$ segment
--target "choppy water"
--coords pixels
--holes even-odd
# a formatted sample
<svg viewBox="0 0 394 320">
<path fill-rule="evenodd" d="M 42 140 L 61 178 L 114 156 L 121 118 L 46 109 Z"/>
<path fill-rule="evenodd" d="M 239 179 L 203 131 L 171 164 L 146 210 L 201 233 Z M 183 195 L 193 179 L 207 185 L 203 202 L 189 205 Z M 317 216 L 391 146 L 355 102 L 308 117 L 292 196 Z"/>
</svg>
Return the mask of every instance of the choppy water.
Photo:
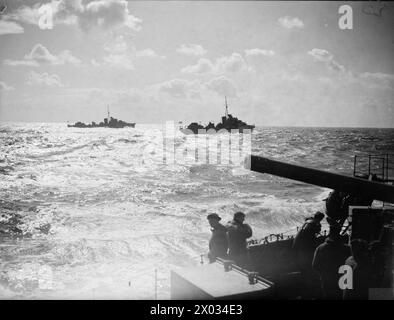
<svg viewBox="0 0 394 320">
<path fill-rule="evenodd" d="M 167 165 L 157 161 L 141 164 L 141 150 L 154 149 L 160 145 L 161 126 L 138 126 L 134 129 L 86 129 L 68 128 L 63 124 L 0 124 L 0 298 L 97 298 L 152 299 L 154 295 L 154 269 L 158 271 L 158 298 L 169 298 L 169 270 L 174 267 L 199 264 L 201 253 L 206 252 L 210 233 L 206 218 L 208 212 L 218 212 L 226 222 L 236 210 L 244 211 L 257 239 L 273 232 L 289 231 L 307 216 L 324 207 L 322 201 L 328 190 L 292 181 L 246 171 L 238 166 L 192 165 Z M 252 138 L 253 153 L 286 161 L 347 174 L 352 174 L 354 154 L 394 152 L 394 129 L 264 128 L 256 128 Z M 178 147 L 186 143 L 186 136 L 178 133 L 175 142 Z"/>
</svg>

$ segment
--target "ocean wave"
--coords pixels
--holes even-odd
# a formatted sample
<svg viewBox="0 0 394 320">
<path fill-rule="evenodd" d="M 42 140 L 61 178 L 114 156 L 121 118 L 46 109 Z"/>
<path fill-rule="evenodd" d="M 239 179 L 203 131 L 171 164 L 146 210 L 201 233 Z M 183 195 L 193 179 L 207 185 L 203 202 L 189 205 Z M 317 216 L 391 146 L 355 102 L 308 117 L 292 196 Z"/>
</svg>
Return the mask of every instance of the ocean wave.
<svg viewBox="0 0 394 320">
<path fill-rule="evenodd" d="M 304 218 L 324 208 L 324 199 L 330 190 L 247 170 L 239 166 L 187 163 L 166 164 L 157 152 L 163 146 L 161 125 L 146 130 L 142 127 L 134 130 L 73 130 L 57 124 L 19 124 L 15 126 L 0 127 L 0 138 L 10 143 L 1 145 L 0 174 L 0 238 L 0 297 L 45 297 L 88 297 L 95 292 L 101 292 L 101 297 L 152 297 L 152 288 L 147 285 L 153 284 L 154 268 L 165 271 L 162 291 L 169 289 L 169 271 L 172 267 L 199 264 L 201 254 L 207 251 L 210 229 L 206 219 L 208 213 L 217 212 L 224 223 L 231 220 L 235 211 L 243 211 L 257 239 L 272 233 L 285 231 L 300 225 Z M 351 175 L 354 154 L 381 153 L 380 147 L 389 151 L 393 143 L 394 130 L 302 128 L 260 128 L 252 137 L 253 153 L 283 161 Z M 35 269 L 50 266 L 55 274 L 54 289 L 44 292 L 29 276 Z M 176 148 L 188 147 L 189 140 L 180 133 L 175 140 Z"/>
</svg>

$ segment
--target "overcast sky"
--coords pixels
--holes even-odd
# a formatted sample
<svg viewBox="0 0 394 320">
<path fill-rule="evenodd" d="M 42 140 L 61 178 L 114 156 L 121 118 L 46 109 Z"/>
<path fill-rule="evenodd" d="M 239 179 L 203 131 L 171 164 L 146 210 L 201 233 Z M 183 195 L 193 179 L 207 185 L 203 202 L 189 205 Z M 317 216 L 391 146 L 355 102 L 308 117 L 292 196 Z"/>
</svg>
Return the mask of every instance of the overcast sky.
<svg viewBox="0 0 394 320">
<path fill-rule="evenodd" d="M 96 1 L 72 0 L 34 1 L 10 0 L 0 2 L 7 5 L 0 19 L 0 121 L 99 121 L 104 117 L 108 103 L 114 117 L 139 123 L 159 123 L 167 120 L 182 121 L 219 121 L 224 111 L 224 95 L 228 97 L 230 112 L 248 122 L 268 126 L 343 126 L 394 127 L 394 7 L 390 4 L 379 13 L 380 4 L 375 2 L 269 2 L 147 1 L 102 0 Z M 50 30 L 41 30 L 38 25 L 40 5 L 50 3 L 54 13 L 54 27 Z M 340 4 L 350 4 L 353 9 L 353 30 L 341 30 L 338 25 Z"/>
</svg>

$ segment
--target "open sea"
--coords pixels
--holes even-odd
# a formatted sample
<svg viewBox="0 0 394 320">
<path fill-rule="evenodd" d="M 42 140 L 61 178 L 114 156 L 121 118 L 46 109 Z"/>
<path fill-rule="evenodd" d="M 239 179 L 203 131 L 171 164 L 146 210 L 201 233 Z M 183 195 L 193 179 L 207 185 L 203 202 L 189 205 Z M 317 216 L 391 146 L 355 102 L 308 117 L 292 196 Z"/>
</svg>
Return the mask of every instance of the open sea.
<svg viewBox="0 0 394 320">
<path fill-rule="evenodd" d="M 0 131 L 0 299 L 153 299 L 155 295 L 155 271 L 157 271 L 157 295 L 159 299 L 169 299 L 170 269 L 200 264 L 201 255 L 207 252 L 210 229 L 206 219 L 208 213 L 217 212 L 225 222 L 231 219 L 234 212 L 243 211 L 254 232 L 253 238 L 258 239 L 271 233 L 290 232 L 308 216 L 319 210 L 324 210 L 324 199 L 330 190 L 243 169 L 241 165 L 223 165 L 182 163 L 166 164 L 154 152 L 162 146 L 163 125 L 138 125 L 134 128 L 115 129 L 99 128 L 89 129 L 67 128 L 66 124 L 52 123 L 1 123 Z M 252 133 L 251 144 L 253 154 L 352 176 L 354 155 L 394 153 L 394 129 L 322 128 L 305 128 L 259 127 Z M 174 145 L 180 149 L 190 142 L 188 136 L 177 131 Z"/>
</svg>

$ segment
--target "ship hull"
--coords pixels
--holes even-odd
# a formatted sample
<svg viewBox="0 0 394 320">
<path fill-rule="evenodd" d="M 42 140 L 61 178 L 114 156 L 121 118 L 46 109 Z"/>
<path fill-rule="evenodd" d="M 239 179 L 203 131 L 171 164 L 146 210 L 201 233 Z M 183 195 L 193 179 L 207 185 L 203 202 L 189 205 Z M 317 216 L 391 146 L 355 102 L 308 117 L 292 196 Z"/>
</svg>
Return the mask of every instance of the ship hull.
<svg viewBox="0 0 394 320">
<path fill-rule="evenodd" d="M 72 128 L 114 128 L 116 129 L 128 127 L 134 128 L 135 127 L 135 123 L 130 123 L 130 124 L 118 126 L 102 126 L 98 125 L 94 126 L 90 125 L 81 126 L 73 125 L 67 125 L 67 127 Z"/>
<path fill-rule="evenodd" d="M 218 129 L 212 128 L 207 130 L 208 129 L 199 129 L 201 130 L 205 130 L 202 134 L 211 134 L 224 133 L 224 129 L 225 130 L 229 133 L 234 133 L 233 130 L 238 130 L 239 133 L 252 133 L 255 127 L 253 126 L 249 126 L 251 127 L 230 128 L 222 128 Z M 179 130 L 184 134 L 188 135 L 195 134 L 199 134 L 198 129 L 194 129 L 182 128 Z"/>
</svg>

